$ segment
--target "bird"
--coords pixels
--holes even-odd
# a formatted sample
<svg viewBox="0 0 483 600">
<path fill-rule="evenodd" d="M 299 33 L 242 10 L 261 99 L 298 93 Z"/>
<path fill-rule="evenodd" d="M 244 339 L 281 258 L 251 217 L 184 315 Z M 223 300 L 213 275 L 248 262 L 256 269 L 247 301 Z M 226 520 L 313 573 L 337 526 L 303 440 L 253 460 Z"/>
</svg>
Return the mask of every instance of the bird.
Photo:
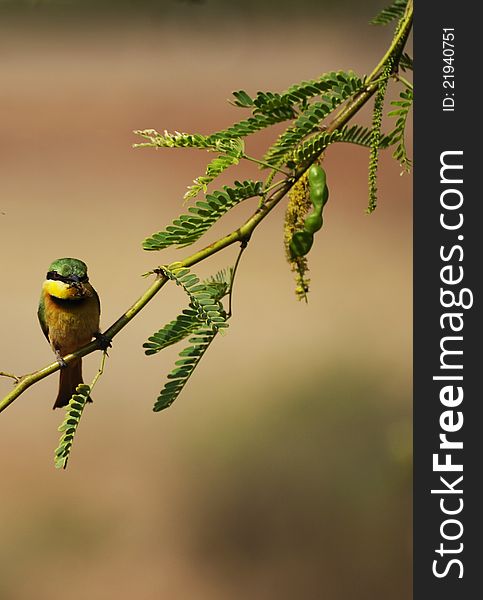
<svg viewBox="0 0 483 600">
<path fill-rule="evenodd" d="M 100 319 L 100 302 L 98 294 L 89 282 L 86 263 L 76 258 L 60 258 L 51 263 L 42 287 L 38 311 L 38 318 L 42 329 L 54 352 L 61 367 L 58 394 L 53 409 L 68 405 L 79 384 L 83 383 L 81 358 L 77 358 L 67 364 L 62 357 L 74 352 L 88 343 L 95 337 L 102 337 L 99 327 Z"/>
</svg>

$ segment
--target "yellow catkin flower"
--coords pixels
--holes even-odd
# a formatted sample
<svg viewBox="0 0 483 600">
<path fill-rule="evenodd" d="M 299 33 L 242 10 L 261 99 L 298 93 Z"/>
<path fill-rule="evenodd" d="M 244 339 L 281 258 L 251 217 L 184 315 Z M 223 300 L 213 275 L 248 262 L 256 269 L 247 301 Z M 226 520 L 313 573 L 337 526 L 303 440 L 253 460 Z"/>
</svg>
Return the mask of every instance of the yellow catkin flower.
<svg viewBox="0 0 483 600">
<path fill-rule="evenodd" d="M 307 301 L 307 296 L 310 281 L 305 277 L 308 270 L 308 265 L 306 256 L 300 257 L 292 257 L 289 245 L 292 238 L 295 232 L 303 230 L 305 218 L 312 206 L 310 195 L 307 174 L 306 172 L 294 185 L 289 192 L 289 199 L 285 215 L 284 230 L 284 241 L 287 260 L 290 265 L 292 270 L 296 273 L 296 285 L 295 292 L 298 299 Z"/>
</svg>

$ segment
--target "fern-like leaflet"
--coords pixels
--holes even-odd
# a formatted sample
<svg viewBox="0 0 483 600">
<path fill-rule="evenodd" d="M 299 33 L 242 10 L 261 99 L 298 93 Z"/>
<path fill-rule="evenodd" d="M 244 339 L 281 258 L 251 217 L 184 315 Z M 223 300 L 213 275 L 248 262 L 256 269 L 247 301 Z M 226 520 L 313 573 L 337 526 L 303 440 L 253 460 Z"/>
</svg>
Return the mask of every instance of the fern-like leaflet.
<svg viewBox="0 0 483 600">
<path fill-rule="evenodd" d="M 338 91 L 346 94 L 354 93 L 361 88 L 362 83 L 359 77 L 352 71 L 334 71 L 323 74 L 319 79 L 305 81 L 293 85 L 286 91 L 281 94 L 282 98 L 289 100 L 294 104 L 298 104 L 301 111 L 305 108 L 309 99 L 323 94 L 330 91 Z"/>
<path fill-rule="evenodd" d="M 150 355 L 155 354 L 167 347 L 180 341 L 193 333 L 203 325 L 203 322 L 199 315 L 197 310 L 190 306 L 186 309 L 172 321 L 168 323 L 161 329 L 148 338 L 148 341 L 143 344 L 146 355 Z"/>
<path fill-rule="evenodd" d="M 230 166 L 238 164 L 239 160 L 244 156 L 244 141 L 237 138 L 204 136 L 200 134 L 189 134 L 176 132 L 172 134 L 166 131 L 162 134 L 152 129 L 138 130 L 134 132 L 148 140 L 147 142 L 137 143 L 133 147 L 180 148 L 190 147 L 215 152 L 220 152 L 219 156 L 214 159 L 208 164 L 204 175 L 197 177 L 194 181 L 194 185 L 190 185 L 184 196 L 185 200 L 195 197 L 202 191 L 206 192 L 208 185 Z"/>
<path fill-rule="evenodd" d="M 81 384 L 76 387 L 76 392 L 72 397 L 66 409 L 66 414 L 63 423 L 58 429 L 62 434 L 58 447 L 55 452 L 55 464 L 56 468 L 61 468 L 65 469 L 69 458 L 74 437 L 81 417 L 91 391 L 91 387 L 85 384 Z"/>
<path fill-rule="evenodd" d="M 172 245 L 183 247 L 191 244 L 198 240 L 212 225 L 232 208 L 244 200 L 262 195 L 263 187 L 262 182 L 256 182 L 249 180 L 242 182 L 235 181 L 233 188 L 225 186 L 220 190 L 207 195 L 203 201 L 197 201 L 194 206 L 188 208 L 189 214 L 180 215 L 165 231 L 158 232 L 143 241 L 143 248 L 148 251 L 164 249 Z"/>
<path fill-rule="evenodd" d="M 253 114 L 275 115 L 285 120 L 291 119 L 296 116 L 296 110 L 290 98 L 282 94 L 271 92 L 258 92 L 256 97 L 253 102 L 254 105 Z"/>
<path fill-rule="evenodd" d="M 238 138 L 244 137 L 273 125 L 284 121 L 291 118 L 282 113 L 278 112 L 274 114 L 267 115 L 263 114 L 257 114 L 244 120 L 237 122 L 228 128 L 214 133 L 207 138 L 213 143 L 219 140 Z"/>
<path fill-rule="evenodd" d="M 357 125 L 354 125 L 349 127 L 345 127 L 341 130 L 340 135 L 337 141 L 355 144 L 370 148 L 371 146 L 372 130 L 366 127 Z M 383 135 L 381 132 L 379 146 L 380 150 L 386 148 L 392 144 L 388 135 Z"/>
<path fill-rule="evenodd" d="M 190 306 L 186 309 L 172 321 L 168 323 L 150 337 L 143 345 L 146 355 L 156 354 L 165 348 L 178 342 L 192 334 L 204 326 L 205 323 L 192 303 Z M 219 272 L 203 281 L 203 285 L 208 289 L 214 301 L 220 302 L 224 296 L 228 293 L 231 283 L 233 269 L 219 271 Z"/>
<path fill-rule="evenodd" d="M 293 155 L 294 160 L 297 166 L 304 166 L 309 164 L 327 148 L 329 144 L 339 140 L 341 134 L 338 130 L 331 133 L 323 131 L 312 136 L 297 147 Z"/>
<path fill-rule="evenodd" d="M 395 128 L 387 137 L 390 145 L 396 144 L 393 156 L 408 173 L 411 168 L 411 161 L 408 156 L 405 144 L 405 131 L 408 114 L 412 104 L 413 98 L 413 92 L 410 88 L 400 92 L 400 100 L 391 102 L 391 105 L 398 107 L 397 109 L 389 112 L 387 116 L 392 116 L 397 117 Z"/>
<path fill-rule="evenodd" d="M 190 345 L 181 352 L 175 364 L 175 368 L 168 376 L 168 381 L 163 388 L 155 403 L 153 410 L 157 412 L 170 406 L 178 396 L 182 390 L 206 351 L 218 332 L 218 328 L 206 327 L 206 323 L 192 301 L 189 308 L 184 310 L 179 316 L 150 337 L 148 342 L 144 343 L 145 353 L 149 355 L 157 353 L 164 348 L 192 335 L 189 341 Z M 233 275 L 233 269 L 219 271 L 214 275 L 203 281 L 203 285 L 220 308 L 220 312 L 225 318 L 225 313 L 221 303 L 222 298 L 228 293 L 231 287 Z"/>
<path fill-rule="evenodd" d="M 337 72 L 329 74 L 330 78 L 322 80 L 325 85 L 332 85 L 329 91 L 321 95 L 321 100 L 307 105 L 300 116 L 296 119 L 293 125 L 280 135 L 276 142 L 269 148 L 264 157 L 264 161 L 276 167 L 290 160 L 295 149 L 306 137 L 320 128 L 320 123 L 339 106 L 363 87 L 362 80 L 352 73 Z M 308 88 L 301 88 L 304 92 Z"/>
<path fill-rule="evenodd" d="M 293 85 L 286 91 L 280 94 L 272 92 L 259 92 L 253 100 L 243 89 L 234 93 L 235 99 L 233 103 L 237 106 L 252 109 L 253 116 L 241 121 L 226 129 L 217 132 L 208 137 L 209 142 L 226 138 L 243 137 L 277 123 L 295 118 L 299 111 L 306 111 L 308 104 L 308 99 L 331 91 L 334 97 L 342 94 L 346 97 L 361 88 L 361 81 L 353 72 L 328 72 L 316 80 L 308 81 Z M 328 102 L 332 102 L 331 97 Z"/>
<path fill-rule="evenodd" d="M 196 148 L 213 149 L 213 145 L 206 142 L 206 136 L 199 134 L 190 134 L 175 132 L 173 135 L 166 130 L 163 135 L 154 129 L 147 129 L 145 130 L 135 130 L 133 133 L 144 138 L 149 141 L 133 144 L 134 148 L 150 147 L 159 148 L 163 147 L 170 148 L 176 148 L 189 147 Z"/>
<path fill-rule="evenodd" d="M 401 18 L 404 14 L 407 4 L 407 0 L 395 0 L 392 4 L 382 10 L 372 19 L 371 18 L 370 24 L 375 25 L 385 25 L 393 21 Z"/>
<path fill-rule="evenodd" d="M 162 267 L 162 271 L 170 280 L 175 281 L 177 285 L 181 286 L 190 298 L 190 304 L 197 313 L 201 321 L 207 326 L 216 331 L 220 329 L 228 327 L 223 308 L 220 302 L 213 292 L 211 287 L 200 282 L 199 278 L 187 268 L 182 266 L 181 263 L 174 263 L 170 265 Z"/>
<path fill-rule="evenodd" d="M 244 142 L 240 139 L 227 139 L 225 140 L 217 140 L 213 143 L 215 149 L 225 152 L 209 162 L 206 168 L 205 175 L 197 177 L 194 181 L 194 185 L 188 186 L 188 189 L 184 196 L 185 200 L 196 197 L 201 191 L 206 193 L 208 184 L 218 177 L 221 173 L 229 167 L 238 164 L 239 160 L 244 157 Z"/>
<path fill-rule="evenodd" d="M 367 147 L 371 147 L 371 142 L 372 132 L 369 128 L 362 126 L 357 125 L 349 126 L 344 127 L 341 131 L 340 141 L 343 142 L 350 143 Z"/>
<path fill-rule="evenodd" d="M 243 90 L 239 90 L 232 93 L 236 100 L 229 102 L 235 106 L 243 108 L 250 108 L 253 106 L 254 102 L 247 92 Z"/>
<path fill-rule="evenodd" d="M 229 292 L 233 282 L 234 272 L 233 266 L 229 268 L 220 270 L 214 275 L 210 276 L 202 282 L 212 290 L 212 296 L 220 302 Z"/>
<path fill-rule="evenodd" d="M 168 376 L 168 381 L 164 386 L 154 404 L 153 411 L 158 412 L 169 407 L 176 399 L 179 395 L 198 364 L 217 334 L 217 331 L 210 328 L 198 329 L 194 336 L 188 340 L 191 345 L 183 350 L 180 354 L 180 359 L 175 362 L 176 367 Z"/>
<path fill-rule="evenodd" d="M 232 103 L 236 106 L 244 108 L 251 108 L 254 114 L 274 115 L 278 113 L 279 118 L 287 119 L 291 119 L 296 116 L 296 112 L 289 97 L 278 93 L 270 92 L 258 92 L 256 97 L 253 99 L 243 90 L 233 92 L 235 99 Z"/>
<path fill-rule="evenodd" d="M 197 196 L 202 191 L 206 193 L 208 184 L 218 177 L 218 176 L 230 166 L 238 164 L 240 157 L 224 155 L 221 155 L 210 161 L 206 168 L 205 175 L 199 176 L 194 180 L 194 184 L 189 186 L 184 196 L 184 200 L 188 200 Z"/>
<path fill-rule="evenodd" d="M 219 151 L 229 151 L 231 147 L 230 143 L 225 140 L 214 140 L 201 134 L 192 134 L 176 132 L 170 133 L 166 131 L 162 134 L 154 129 L 148 129 L 144 130 L 136 130 L 133 132 L 149 141 L 134 144 L 133 147 L 138 148 L 142 147 L 173 148 L 187 148 L 185 147 Z"/>
<path fill-rule="evenodd" d="M 414 66 L 412 57 L 410 57 L 407 53 L 403 53 L 399 61 L 399 67 L 404 71 L 408 70 L 413 71 Z"/>
</svg>

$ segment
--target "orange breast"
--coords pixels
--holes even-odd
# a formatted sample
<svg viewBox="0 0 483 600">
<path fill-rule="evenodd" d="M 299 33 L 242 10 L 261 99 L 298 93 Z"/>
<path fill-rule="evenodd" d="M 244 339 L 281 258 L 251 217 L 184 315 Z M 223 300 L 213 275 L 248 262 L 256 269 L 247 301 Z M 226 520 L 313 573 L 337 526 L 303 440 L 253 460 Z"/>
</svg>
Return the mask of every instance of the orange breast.
<svg viewBox="0 0 483 600">
<path fill-rule="evenodd" d="M 49 339 L 53 348 L 59 350 L 62 356 L 73 352 L 92 340 L 94 334 L 99 331 L 99 320 L 100 314 L 98 300 L 93 296 L 88 296 L 81 300 L 68 300 L 60 302 L 51 297 L 48 293 L 44 292 L 45 319 L 49 329 Z"/>
</svg>

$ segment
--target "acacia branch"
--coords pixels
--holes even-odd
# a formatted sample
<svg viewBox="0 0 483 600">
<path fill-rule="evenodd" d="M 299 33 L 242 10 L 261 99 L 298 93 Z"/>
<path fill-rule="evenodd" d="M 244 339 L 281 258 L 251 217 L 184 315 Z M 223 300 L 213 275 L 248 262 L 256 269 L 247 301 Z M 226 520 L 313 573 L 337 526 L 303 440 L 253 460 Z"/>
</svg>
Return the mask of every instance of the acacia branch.
<svg viewBox="0 0 483 600">
<path fill-rule="evenodd" d="M 322 152 L 305 165 L 297 170 L 294 175 L 281 182 L 281 187 L 257 209 L 249 219 L 239 228 L 179 262 L 182 267 L 190 267 L 210 257 L 231 245 L 238 242 L 246 245 L 255 229 L 286 195 L 291 188 L 306 171 L 319 157 Z M 398 30 L 388 50 L 365 82 L 365 88 L 354 97 L 342 110 L 327 127 L 327 134 L 343 128 L 374 94 L 378 86 L 378 80 L 385 65 L 391 59 L 398 61 L 408 37 L 412 26 L 413 10 L 413 0 L 408 0 L 406 11 Z M 167 282 L 168 278 L 159 271 L 155 280 L 127 311 L 118 318 L 104 333 L 104 337 L 111 340 L 148 304 Z M 57 361 L 43 368 L 19 378 L 13 390 L 0 401 L 0 413 L 16 399 L 32 385 L 57 371 L 61 368 Z M 75 352 L 63 357 L 67 364 L 78 358 L 83 357 L 97 350 L 102 350 L 104 340 L 100 339 L 91 342 Z"/>
</svg>

